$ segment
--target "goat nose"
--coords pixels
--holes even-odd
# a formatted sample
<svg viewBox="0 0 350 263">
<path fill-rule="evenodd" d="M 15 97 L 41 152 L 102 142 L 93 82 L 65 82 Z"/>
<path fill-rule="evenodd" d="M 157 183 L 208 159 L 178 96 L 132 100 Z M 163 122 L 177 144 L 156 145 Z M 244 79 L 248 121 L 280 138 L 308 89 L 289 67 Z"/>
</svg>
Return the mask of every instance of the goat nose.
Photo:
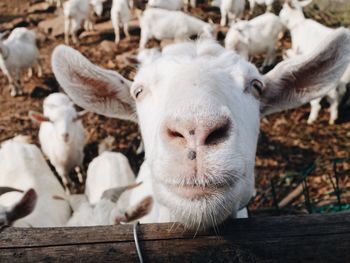
<svg viewBox="0 0 350 263">
<path fill-rule="evenodd" d="M 62 137 L 64 141 L 64 142 L 68 142 L 69 138 L 69 134 L 68 133 L 64 133 L 63 132 Z"/>
<path fill-rule="evenodd" d="M 169 142 L 176 145 L 191 148 L 200 146 L 204 146 L 208 147 L 219 144 L 225 141 L 229 138 L 231 126 L 231 119 L 224 117 L 226 118 L 220 118 L 213 121 L 212 120 L 207 123 L 199 124 L 195 126 L 192 125 L 186 121 L 185 122 L 177 121 L 175 125 L 170 122 L 166 129 L 167 138 Z"/>
</svg>

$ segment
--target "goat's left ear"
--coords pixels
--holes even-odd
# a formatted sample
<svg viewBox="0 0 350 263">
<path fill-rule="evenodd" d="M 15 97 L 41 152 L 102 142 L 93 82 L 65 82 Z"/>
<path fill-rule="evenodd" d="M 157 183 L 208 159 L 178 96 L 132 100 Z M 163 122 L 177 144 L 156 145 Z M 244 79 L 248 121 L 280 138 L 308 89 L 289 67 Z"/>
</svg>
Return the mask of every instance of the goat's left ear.
<svg viewBox="0 0 350 263">
<path fill-rule="evenodd" d="M 135 108 L 135 102 L 130 94 L 131 81 L 126 79 L 116 72 L 101 68 L 93 64 L 79 52 L 67 46 L 60 45 L 53 50 L 51 62 L 54 74 L 58 82 L 74 103 L 85 109 L 105 116 L 136 121 Z"/>
<path fill-rule="evenodd" d="M 42 114 L 38 112 L 33 111 L 29 111 L 28 116 L 29 114 L 30 119 L 37 123 L 45 122 L 49 122 L 50 121 L 49 118 L 46 117 Z"/>
<path fill-rule="evenodd" d="M 284 110 L 298 107 L 316 98 L 323 96 L 336 86 L 339 80 L 349 65 L 350 59 L 350 32 L 346 29 L 342 28 L 336 30 L 328 36 L 328 40 L 320 46 L 309 56 L 301 56 L 279 63 L 273 70 L 266 74 L 264 79 L 265 85 L 261 93 L 261 116 Z"/>
<path fill-rule="evenodd" d="M 24 195 L 18 203 L 8 212 L 7 213 L 7 221 L 8 221 L 10 225 L 15 221 L 28 215 L 34 210 L 37 200 L 37 194 L 34 189 L 29 189 Z"/>
</svg>

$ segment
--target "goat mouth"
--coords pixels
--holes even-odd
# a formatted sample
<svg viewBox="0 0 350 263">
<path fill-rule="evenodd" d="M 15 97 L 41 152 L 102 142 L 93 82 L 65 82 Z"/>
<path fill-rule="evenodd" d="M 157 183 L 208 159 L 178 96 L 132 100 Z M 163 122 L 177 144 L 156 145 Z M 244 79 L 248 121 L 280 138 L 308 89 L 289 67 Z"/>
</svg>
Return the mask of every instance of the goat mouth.
<svg viewBox="0 0 350 263">
<path fill-rule="evenodd" d="M 172 185 L 166 184 L 165 186 L 169 191 L 178 196 L 182 198 L 184 198 L 192 200 L 192 201 L 210 197 L 214 195 L 222 194 L 223 193 L 229 189 L 231 187 L 228 185 L 208 185 L 206 186 L 193 184 L 189 185 Z"/>
</svg>

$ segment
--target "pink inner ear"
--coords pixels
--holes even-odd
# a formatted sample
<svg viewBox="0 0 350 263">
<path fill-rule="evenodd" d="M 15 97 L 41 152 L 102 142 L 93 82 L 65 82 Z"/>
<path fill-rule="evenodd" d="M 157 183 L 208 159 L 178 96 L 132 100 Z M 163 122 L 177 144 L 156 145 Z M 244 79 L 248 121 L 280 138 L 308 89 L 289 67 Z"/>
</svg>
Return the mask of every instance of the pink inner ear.
<svg viewBox="0 0 350 263">
<path fill-rule="evenodd" d="M 43 115 L 39 113 L 34 112 L 30 112 L 30 116 L 35 120 L 38 122 L 45 122 L 49 121 L 49 119 Z"/>
<path fill-rule="evenodd" d="M 89 98 L 91 101 L 91 103 L 104 103 L 108 101 L 117 100 L 119 105 L 128 112 L 133 112 L 133 109 L 131 105 L 125 102 L 120 98 L 122 97 L 119 93 L 118 89 L 110 86 L 110 83 L 99 79 L 95 77 L 92 77 L 80 74 L 80 72 L 73 70 L 71 70 L 73 78 L 77 79 L 77 83 L 79 83 L 85 91 L 89 93 Z M 115 83 L 116 86 L 125 86 L 124 81 L 120 79 L 119 83 Z M 123 87 L 120 88 L 123 89 Z"/>
<path fill-rule="evenodd" d="M 92 77 L 82 75 L 77 71 L 73 71 L 73 77 L 77 79 L 79 83 L 81 83 L 83 87 L 85 86 L 89 87 L 89 91 L 92 92 L 91 97 L 93 98 L 97 98 L 97 100 L 101 100 L 102 99 L 115 97 L 117 95 L 117 91 L 110 88 L 109 89 L 109 85 L 105 82 Z M 93 87 L 92 89 L 90 88 Z"/>
<path fill-rule="evenodd" d="M 8 220 L 9 222 L 13 222 L 18 219 L 22 218 L 28 215 L 34 210 L 37 200 L 37 194 L 34 189 L 29 189 L 22 198 L 14 207 L 8 214 Z"/>
</svg>

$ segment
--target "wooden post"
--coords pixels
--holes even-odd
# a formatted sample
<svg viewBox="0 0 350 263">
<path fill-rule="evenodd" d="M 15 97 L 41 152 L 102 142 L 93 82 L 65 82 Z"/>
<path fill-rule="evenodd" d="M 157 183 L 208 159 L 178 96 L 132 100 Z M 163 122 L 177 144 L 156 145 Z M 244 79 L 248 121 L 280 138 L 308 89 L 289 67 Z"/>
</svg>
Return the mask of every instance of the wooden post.
<svg viewBox="0 0 350 263">
<path fill-rule="evenodd" d="M 350 262 L 350 215 L 345 213 L 340 213 L 329 215 L 320 215 L 269 217 L 230 220 L 216 230 L 195 233 L 191 231 L 185 231 L 181 225 L 175 224 L 150 224 L 140 225 L 138 229 L 138 235 L 141 245 L 142 254 L 146 262 L 216 262 L 325 262 Z M 0 262 L 127 262 L 138 262 L 133 236 L 132 225 L 118 225 L 114 226 L 107 226 L 72 228 L 4 228 L 0 234 Z"/>
</svg>

